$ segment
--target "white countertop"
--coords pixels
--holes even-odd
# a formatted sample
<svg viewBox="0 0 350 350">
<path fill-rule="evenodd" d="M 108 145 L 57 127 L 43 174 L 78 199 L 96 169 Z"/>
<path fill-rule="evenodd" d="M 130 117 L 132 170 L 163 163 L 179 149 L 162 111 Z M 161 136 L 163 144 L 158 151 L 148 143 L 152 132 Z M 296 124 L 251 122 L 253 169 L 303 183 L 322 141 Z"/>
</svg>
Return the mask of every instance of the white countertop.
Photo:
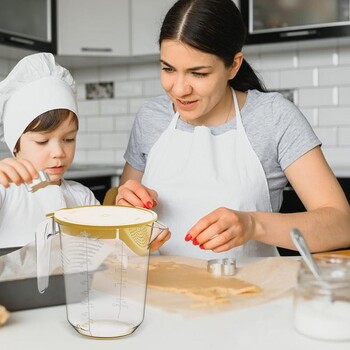
<svg viewBox="0 0 350 350">
<path fill-rule="evenodd" d="M 48 349 L 52 350 L 73 349 L 82 349 L 86 350 L 95 349 L 132 350 L 153 349 L 169 350 L 194 349 L 207 350 L 218 349 L 250 350 L 257 349 L 280 350 L 314 350 L 350 350 L 350 342 L 328 342 L 311 339 L 297 333 L 293 327 L 293 311 L 292 294 L 285 297 L 271 302 L 248 308 L 235 310 L 197 317 L 187 317 L 166 312 L 153 307 L 146 306 L 145 320 L 134 333 L 126 337 L 113 340 L 97 340 L 88 338 L 78 334 L 68 322 L 66 318 L 66 311 L 64 306 L 60 306 L 14 312 L 6 325 L 0 329 L 0 340 L 2 349 L 20 350 L 34 350 Z"/>
</svg>

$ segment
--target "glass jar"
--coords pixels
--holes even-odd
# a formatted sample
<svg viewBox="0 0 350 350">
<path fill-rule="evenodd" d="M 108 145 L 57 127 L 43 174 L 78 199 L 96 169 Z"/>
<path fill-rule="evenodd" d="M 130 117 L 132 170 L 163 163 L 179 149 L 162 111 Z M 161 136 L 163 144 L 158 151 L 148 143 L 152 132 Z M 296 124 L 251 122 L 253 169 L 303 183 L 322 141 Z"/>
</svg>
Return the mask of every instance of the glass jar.
<svg viewBox="0 0 350 350">
<path fill-rule="evenodd" d="M 350 257 L 342 257 L 334 255 L 330 255 L 315 259 L 321 270 L 323 281 L 315 279 L 308 267 L 302 261 L 298 274 L 298 281 L 294 296 L 294 326 L 297 331 L 304 335 L 321 340 L 338 341 L 343 341 L 350 340 Z"/>
</svg>

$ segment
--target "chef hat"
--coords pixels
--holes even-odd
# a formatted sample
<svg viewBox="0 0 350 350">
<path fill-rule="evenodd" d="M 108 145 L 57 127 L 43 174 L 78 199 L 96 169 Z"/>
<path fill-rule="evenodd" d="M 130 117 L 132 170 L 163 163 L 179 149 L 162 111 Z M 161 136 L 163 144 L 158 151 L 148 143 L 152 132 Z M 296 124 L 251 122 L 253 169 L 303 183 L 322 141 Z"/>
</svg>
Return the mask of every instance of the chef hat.
<svg viewBox="0 0 350 350">
<path fill-rule="evenodd" d="M 76 85 L 69 71 L 56 63 L 53 55 L 49 53 L 38 53 L 22 58 L 4 80 L 0 82 L 0 135 L 1 141 L 5 141 L 12 153 L 17 142 L 28 125 L 38 116 L 48 111 L 55 109 L 67 109 L 77 114 Z"/>
</svg>

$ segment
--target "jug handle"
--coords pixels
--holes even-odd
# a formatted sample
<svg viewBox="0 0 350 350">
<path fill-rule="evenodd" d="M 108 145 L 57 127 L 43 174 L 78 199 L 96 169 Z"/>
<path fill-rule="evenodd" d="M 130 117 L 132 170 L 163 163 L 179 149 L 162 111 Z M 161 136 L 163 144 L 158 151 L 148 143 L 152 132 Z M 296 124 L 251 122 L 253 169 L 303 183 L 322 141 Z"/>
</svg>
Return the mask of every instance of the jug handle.
<svg viewBox="0 0 350 350">
<path fill-rule="evenodd" d="M 152 231 L 150 239 L 148 246 L 149 248 L 152 243 L 164 230 L 168 229 L 167 225 L 164 224 L 159 221 L 156 221 L 150 225 L 152 229 Z"/>
<path fill-rule="evenodd" d="M 38 290 L 42 295 L 47 288 L 49 284 L 50 265 L 51 243 L 51 237 L 59 232 L 57 228 L 53 216 L 49 216 L 48 218 L 38 224 L 36 230 L 35 236 L 36 242 L 37 271 L 37 284 Z"/>
</svg>

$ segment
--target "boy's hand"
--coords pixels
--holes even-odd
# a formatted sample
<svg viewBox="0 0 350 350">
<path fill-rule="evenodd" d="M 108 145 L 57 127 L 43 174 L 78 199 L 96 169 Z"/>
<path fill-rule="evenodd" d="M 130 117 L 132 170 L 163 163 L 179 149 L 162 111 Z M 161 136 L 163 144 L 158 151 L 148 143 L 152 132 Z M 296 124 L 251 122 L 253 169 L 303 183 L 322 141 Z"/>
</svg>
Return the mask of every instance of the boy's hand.
<svg viewBox="0 0 350 350">
<path fill-rule="evenodd" d="M 32 164 L 32 163 L 24 159 L 12 158 L 7 158 L 0 161 L 0 184 L 7 188 L 9 187 L 10 183 L 14 183 L 18 185 L 25 183 L 31 183 L 34 179 L 38 178 L 38 173 Z"/>
</svg>

